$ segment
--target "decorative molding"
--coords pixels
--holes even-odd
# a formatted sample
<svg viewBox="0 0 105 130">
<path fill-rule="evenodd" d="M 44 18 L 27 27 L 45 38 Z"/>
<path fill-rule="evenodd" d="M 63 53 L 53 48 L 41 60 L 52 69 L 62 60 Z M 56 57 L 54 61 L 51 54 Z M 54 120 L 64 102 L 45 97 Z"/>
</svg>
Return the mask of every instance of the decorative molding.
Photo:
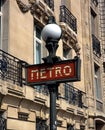
<svg viewBox="0 0 105 130">
<path fill-rule="evenodd" d="M 17 3 L 21 11 L 24 13 L 28 12 L 30 10 L 31 6 L 30 4 L 28 5 L 24 4 L 21 0 L 16 0 Z"/>
<path fill-rule="evenodd" d="M 79 55 L 80 57 L 80 48 L 81 50 L 79 43 L 75 43 L 77 44 L 71 44 L 72 47 L 75 51 L 78 57 Z"/>
<path fill-rule="evenodd" d="M 40 97 L 35 96 L 35 97 L 34 101 L 40 103 L 41 104 L 45 104 L 45 102 L 46 100 Z"/>
<path fill-rule="evenodd" d="M 24 0 L 16 0 L 17 4 L 20 9 L 22 13 L 27 13 L 29 10 L 31 14 L 37 21 L 39 21 L 43 24 L 45 25 L 47 23 L 48 17 L 54 15 L 54 13 L 43 0 L 28 0 L 25 2 L 22 1 Z"/>
<path fill-rule="evenodd" d="M 72 48 L 73 48 L 75 52 L 78 57 L 80 56 L 80 52 L 81 48 L 78 42 L 77 35 L 66 23 L 62 22 L 60 22 L 60 25 L 62 29 L 62 38 L 63 42 L 67 44 L 68 42 L 69 44 Z"/>
</svg>

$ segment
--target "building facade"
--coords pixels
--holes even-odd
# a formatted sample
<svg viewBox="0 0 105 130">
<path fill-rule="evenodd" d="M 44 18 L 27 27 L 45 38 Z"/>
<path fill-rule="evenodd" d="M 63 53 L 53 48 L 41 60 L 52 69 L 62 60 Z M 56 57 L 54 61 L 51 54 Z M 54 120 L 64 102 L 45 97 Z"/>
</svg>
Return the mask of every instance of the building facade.
<svg viewBox="0 0 105 130">
<path fill-rule="evenodd" d="M 59 47 L 57 51 L 57 55 L 61 57 L 61 60 L 72 59 L 76 56 L 80 57 L 81 61 L 81 81 L 76 82 L 64 83 L 59 85 L 58 93 L 56 101 L 57 130 L 105 130 L 105 0 L 39 0 L 1 0 L 0 3 L 0 130 L 49 130 L 50 123 L 49 120 L 49 113 L 50 107 L 49 100 L 49 92 L 47 86 L 43 85 L 39 86 L 27 86 L 26 81 L 25 69 L 27 64 L 38 64 L 43 63 L 42 58 L 48 55 L 44 42 L 41 36 L 41 32 L 43 28 L 46 24 L 49 16 L 54 16 L 58 25 L 62 28 L 62 36 L 59 42 Z"/>
</svg>

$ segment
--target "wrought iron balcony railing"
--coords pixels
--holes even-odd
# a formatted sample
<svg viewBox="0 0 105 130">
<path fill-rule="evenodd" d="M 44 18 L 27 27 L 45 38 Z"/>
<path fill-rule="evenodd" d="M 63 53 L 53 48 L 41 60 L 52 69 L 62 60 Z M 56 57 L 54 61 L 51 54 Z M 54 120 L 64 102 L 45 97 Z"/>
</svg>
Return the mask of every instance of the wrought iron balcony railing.
<svg viewBox="0 0 105 130">
<path fill-rule="evenodd" d="M 41 93 L 48 96 L 49 92 L 47 86 L 43 85 L 39 85 L 41 86 L 34 86 L 36 92 Z"/>
<path fill-rule="evenodd" d="M 93 49 L 94 53 L 98 56 L 101 56 L 101 53 L 100 42 L 93 33 L 92 35 L 92 41 Z"/>
<path fill-rule="evenodd" d="M 25 84 L 25 79 L 23 77 L 23 69 L 25 69 L 25 66 L 27 63 L 7 53 L 1 50 L 0 51 L 0 77 L 1 79 L 6 81 L 8 82 L 12 82 L 14 84 L 21 86 L 22 86 L 24 82 Z M 75 88 L 69 84 L 65 84 L 64 88 L 62 90 L 61 95 L 63 94 L 63 96 L 60 96 L 58 94 L 58 98 L 62 98 L 69 102 L 70 104 L 77 105 L 77 106 L 82 108 L 83 104 L 83 97 L 84 93 L 81 91 Z M 35 88 L 37 92 L 42 93 L 46 95 L 50 94 L 49 93 L 48 90 L 46 86 L 36 86 Z"/>
<path fill-rule="evenodd" d="M 54 0 L 44 0 L 44 1 L 49 7 L 50 8 L 54 11 Z"/>
<path fill-rule="evenodd" d="M 36 130 L 48 130 L 48 128 L 47 121 L 39 118 L 36 118 Z"/>
<path fill-rule="evenodd" d="M 23 63 L 26 63 L 17 58 L 7 53 L 2 50 L 0 50 L 0 78 L 3 80 L 11 82 L 14 84 L 21 86 L 22 86 L 23 82 L 24 78 L 23 80 L 22 74 L 22 71 L 24 67 L 23 68 Z"/>
<path fill-rule="evenodd" d="M 77 89 L 69 84 L 66 83 L 64 86 L 64 88 L 59 92 L 61 93 L 57 92 L 59 93 L 57 97 L 59 100 L 61 98 L 69 102 L 69 104 L 75 105 L 82 108 L 84 105 L 85 107 L 85 103 L 83 103 L 83 102 L 85 98 L 85 93 L 81 91 L 78 89 Z M 49 95 L 49 92 L 47 86 L 36 86 L 35 89 L 37 92 L 42 93 L 46 95 Z"/>
<path fill-rule="evenodd" d="M 6 124 L 6 119 L 4 117 L 3 119 L 2 112 L 0 112 L 0 130 L 6 130 L 7 124 L 6 126 L 7 122 Z"/>
<path fill-rule="evenodd" d="M 64 22 L 65 23 L 76 33 L 77 33 L 77 20 L 73 15 L 66 7 L 67 6 L 63 5 L 61 6 L 60 7 L 60 22 Z"/>
<path fill-rule="evenodd" d="M 85 93 L 76 88 L 73 87 L 73 86 L 69 84 L 65 84 L 63 90 L 62 88 L 62 92 L 60 92 L 64 95 L 59 97 L 62 98 L 69 102 L 69 104 L 75 105 L 81 108 L 84 106 L 83 101 L 84 96 L 85 98 Z"/>
<path fill-rule="evenodd" d="M 93 2 L 97 7 L 98 3 L 98 0 L 92 0 L 92 4 Z"/>
</svg>

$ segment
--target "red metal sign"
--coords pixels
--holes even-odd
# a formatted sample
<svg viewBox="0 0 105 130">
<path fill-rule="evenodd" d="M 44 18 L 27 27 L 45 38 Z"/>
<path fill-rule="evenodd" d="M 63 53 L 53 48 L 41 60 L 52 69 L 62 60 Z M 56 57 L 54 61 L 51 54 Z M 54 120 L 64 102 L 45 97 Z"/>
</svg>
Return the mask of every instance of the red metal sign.
<svg viewBox="0 0 105 130">
<path fill-rule="evenodd" d="M 54 64 L 43 64 L 31 65 L 27 66 L 27 84 L 30 85 L 34 85 L 47 84 L 49 82 L 55 81 L 61 83 L 61 82 L 76 81 L 80 80 L 80 59 L 78 58 L 74 58 L 76 59 L 61 61 Z"/>
</svg>

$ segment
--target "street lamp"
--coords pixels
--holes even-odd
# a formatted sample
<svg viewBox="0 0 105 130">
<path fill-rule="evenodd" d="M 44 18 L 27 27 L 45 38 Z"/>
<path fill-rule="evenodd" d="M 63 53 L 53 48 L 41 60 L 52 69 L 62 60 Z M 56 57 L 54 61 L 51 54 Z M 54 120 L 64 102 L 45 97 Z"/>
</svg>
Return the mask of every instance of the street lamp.
<svg viewBox="0 0 105 130">
<path fill-rule="evenodd" d="M 45 41 L 47 50 L 48 50 L 49 54 L 47 57 L 43 58 L 45 64 L 50 64 L 52 65 L 58 61 L 60 61 L 60 57 L 56 56 L 56 52 L 59 45 L 58 46 L 58 41 L 60 40 L 62 32 L 60 27 L 56 24 L 54 16 L 50 16 L 48 19 L 48 24 L 43 28 L 42 33 L 42 39 Z M 47 85 L 49 90 L 50 96 L 50 130 L 56 130 L 57 128 L 56 113 L 56 100 L 58 89 L 59 84 L 55 81 L 51 82 L 53 81 L 48 81 L 46 85 Z"/>
<path fill-rule="evenodd" d="M 53 63 L 51 64 L 55 63 L 55 62 L 60 60 L 60 57 L 56 56 L 56 51 L 58 47 L 58 41 L 60 40 L 62 32 L 60 26 L 57 25 L 55 21 L 55 18 L 52 16 L 50 16 L 48 20 L 48 24 L 43 28 L 42 33 L 42 38 L 46 43 L 46 47 L 49 53 L 49 56 L 44 58 L 43 59 L 45 63 Z"/>
</svg>

